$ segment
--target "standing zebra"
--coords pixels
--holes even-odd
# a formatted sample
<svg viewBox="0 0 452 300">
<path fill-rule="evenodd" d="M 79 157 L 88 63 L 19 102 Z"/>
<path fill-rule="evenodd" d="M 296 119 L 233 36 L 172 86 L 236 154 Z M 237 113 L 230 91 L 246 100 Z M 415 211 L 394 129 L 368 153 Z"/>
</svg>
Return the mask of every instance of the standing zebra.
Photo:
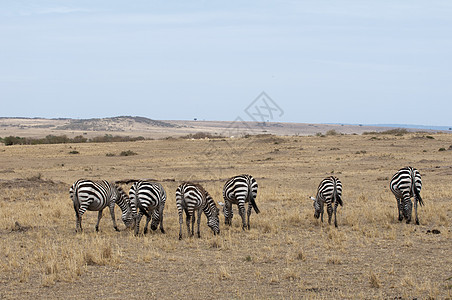
<svg viewBox="0 0 452 300">
<path fill-rule="evenodd" d="M 323 223 L 324 204 L 326 203 L 327 207 L 328 219 L 328 223 L 331 224 L 331 218 L 334 211 L 334 225 L 338 228 L 336 216 L 337 208 L 339 204 L 343 207 L 343 202 L 341 197 L 342 191 L 342 183 L 337 177 L 331 176 L 322 180 L 318 187 L 316 197 L 310 197 L 314 202 L 315 213 L 314 216 L 317 220 L 321 216 L 321 220 Z M 332 207 L 334 203 L 334 208 Z"/>
<path fill-rule="evenodd" d="M 82 231 L 81 223 L 83 214 L 88 210 L 91 211 L 98 211 L 98 219 L 96 225 L 96 231 L 99 231 L 99 223 L 102 216 L 103 209 L 108 206 L 109 208 L 115 230 L 119 231 L 116 223 L 114 211 L 115 203 L 119 206 L 122 211 L 122 220 L 129 229 L 133 224 L 133 218 L 131 209 L 128 201 L 128 197 L 122 189 L 114 184 L 104 180 L 100 181 L 94 181 L 79 179 L 71 187 L 69 192 L 71 197 L 76 215 L 76 232 Z"/>
<path fill-rule="evenodd" d="M 407 224 L 410 223 L 412 214 L 412 206 L 411 197 L 414 197 L 415 219 L 416 225 L 419 225 L 419 222 L 417 210 L 417 205 L 418 201 L 420 206 L 424 205 L 423 201 L 420 195 L 420 192 L 422 187 L 421 176 L 418 170 L 412 167 L 406 167 L 399 170 L 392 178 L 390 184 L 390 188 L 392 192 L 396 198 L 398 210 L 398 220 L 401 221 L 405 218 Z"/>
<path fill-rule="evenodd" d="M 255 201 L 257 194 L 258 185 L 255 179 L 251 175 L 243 174 L 230 178 L 225 184 L 223 190 L 223 196 L 225 203 L 219 203 L 223 208 L 223 213 L 225 217 L 225 224 L 231 226 L 233 214 L 232 208 L 232 204 L 237 204 L 240 215 L 242 219 L 242 230 L 246 228 L 250 229 L 250 216 L 253 208 L 257 214 L 260 212 Z M 245 218 L 245 203 L 248 202 L 247 221 Z"/>
<path fill-rule="evenodd" d="M 130 203 L 133 214 L 136 215 L 135 226 L 135 235 L 137 235 L 139 231 L 139 226 L 143 213 L 147 218 L 143 233 L 146 234 L 148 229 L 148 224 L 152 218 L 151 227 L 152 230 L 156 230 L 159 223 L 160 225 L 160 229 L 162 233 L 166 233 L 163 226 L 163 214 L 166 198 L 166 193 L 163 187 L 160 183 L 139 180 L 132 185 L 129 194 Z M 136 211 L 138 207 L 139 212 Z"/>
<path fill-rule="evenodd" d="M 178 186 L 176 193 L 176 204 L 178 211 L 180 227 L 179 239 L 182 239 L 183 210 L 185 210 L 188 235 L 194 236 L 195 209 L 197 212 L 197 229 L 198 239 L 200 236 L 200 224 L 202 212 L 203 210 L 207 218 L 207 225 L 213 230 L 214 234 L 220 233 L 219 224 L 219 211 L 213 199 L 203 187 L 197 184 L 185 182 Z M 190 219 L 192 219 L 192 229 L 190 233 Z"/>
</svg>

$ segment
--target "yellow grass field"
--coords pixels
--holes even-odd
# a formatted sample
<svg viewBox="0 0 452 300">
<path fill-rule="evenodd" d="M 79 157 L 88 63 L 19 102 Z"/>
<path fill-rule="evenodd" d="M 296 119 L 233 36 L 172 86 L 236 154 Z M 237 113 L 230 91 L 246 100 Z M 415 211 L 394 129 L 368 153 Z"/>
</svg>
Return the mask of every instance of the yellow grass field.
<svg viewBox="0 0 452 300">
<path fill-rule="evenodd" d="M 386 135 L 344 135 L 279 137 L 268 135 L 208 140 L 169 139 L 116 143 L 98 143 L 21 146 L 0 146 L 0 299 L 182 299 L 452 299 L 452 149 L 452 134 L 410 133 L 402 136 Z M 84 233 L 75 234 L 75 215 L 68 192 L 71 184 L 79 178 L 117 180 L 135 178 L 152 178 L 160 181 L 168 193 L 164 217 L 165 235 L 158 231 L 135 237 L 120 220 L 121 210 L 116 206 L 116 219 L 122 232 L 115 232 L 107 209 L 100 224 L 100 232 L 95 232 L 96 212 L 87 212 L 83 219 Z M 229 177 L 244 173 L 253 174 L 259 185 L 257 201 L 261 214 L 251 214 L 251 231 L 242 231 L 240 218 L 235 206 L 232 228 L 226 227 L 221 215 L 221 234 L 215 237 L 206 224 L 206 216 L 202 216 L 200 239 L 187 237 L 185 223 L 183 227 L 184 240 L 178 241 L 179 226 L 175 198 L 176 186 L 185 180 L 196 181 L 203 185 L 216 201 L 222 201 L 221 193 L 224 183 Z M 421 172 L 423 182 L 422 195 L 426 206 L 419 208 L 420 225 L 398 223 L 395 199 L 388 187 L 390 178 L 398 169 L 409 164 Z M 312 199 L 320 180 L 333 174 L 342 180 L 344 206 L 338 208 L 338 228 L 315 220 Z M 121 151 L 135 152 L 130 156 L 120 156 Z"/>
</svg>

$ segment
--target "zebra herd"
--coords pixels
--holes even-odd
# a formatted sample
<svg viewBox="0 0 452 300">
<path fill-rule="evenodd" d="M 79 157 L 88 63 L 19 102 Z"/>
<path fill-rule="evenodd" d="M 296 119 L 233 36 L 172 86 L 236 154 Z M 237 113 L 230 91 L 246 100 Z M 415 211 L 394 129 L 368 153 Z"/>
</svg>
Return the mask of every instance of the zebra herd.
<svg viewBox="0 0 452 300">
<path fill-rule="evenodd" d="M 166 192 L 160 183 L 141 180 L 134 182 L 127 196 L 123 189 L 117 185 L 104 180 L 100 181 L 95 181 L 80 179 L 72 185 L 69 192 L 72 200 L 76 216 L 76 233 L 82 230 L 81 222 L 83 214 L 87 211 L 98 211 L 98 217 L 95 229 L 98 231 L 103 209 L 109 207 L 114 229 L 119 232 L 115 219 L 114 209 L 116 203 L 123 213 L 121 218 L 127 228 L 134 228 L 134 232 L 138 235 L 141 218 L 145 215 L 147 219 L 144 230 L 146 235 L 149 222 L 151 222 L 151 229 L 155 230 L 160 227 L 161 232 L 165 233 L 163 222 L 164 208 L 166 200 Z M 176 205 L 178 212 L 180 228 L 179 233 L 179 239 L 182 239 L 183 212 L 185 212 L 188 236 L 194 236 L 195 211 L 197 214 L 197 236 L 200 237 L 200 224 L 202 212 L 206 215 L 208 225 L 215 235 L 220 233 L 219 210 L 210 194 L 199 184 L 188 182 L 184 182 L 177 187 L 176 194 Z M 225 218 L 225 224 L 231 226 L 233 214 L 232 204 L 237 205 L 242 221 L 242 230 L 250 229 L 250 216 L 253 209 L 257 215 L 260 211 L 256 203 L 258 184 L 251 175 L 243 174 L 229 178 L 223 188 L 223 194 L 224 202 L 219 202 Z M 417 169 L 410 167 L 405 167 L 396 172 L 390 182 L 390 189 L 396 198 L 398 210 L 398 218 L 401 222 L 405 217 L 407 225 L 411 221 L 412 205 L 411 198 L 414 197 L 415 223 L 419 225 L 417 206 L 424 204 L 420 194 L 422 186 L 420 173 Z M 314 218 L 323 220 L 324 206 L 327 205 L 328 221 L 330 225 L 334 213 L 334 226 L 338 227 L 336 215 L 338 205 L 343 205 L 342 194 L 342 183 L 337 177 L 331 176 L 322 180 L 317 189 L 316 197 L 311 197 L 314 205 Z M 248 203 L 247 213 L 244 207 Z"/>
</svg>

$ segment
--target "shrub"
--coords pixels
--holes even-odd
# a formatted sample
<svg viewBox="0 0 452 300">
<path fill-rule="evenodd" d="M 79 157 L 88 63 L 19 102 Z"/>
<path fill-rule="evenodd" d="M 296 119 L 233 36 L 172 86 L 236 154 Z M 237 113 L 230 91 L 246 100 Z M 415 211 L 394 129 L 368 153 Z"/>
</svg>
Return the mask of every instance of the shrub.
<svg viewBox="0 0 452 300">
<path fill-rule="evenodd" d="M 130 156 L 137 155 L 137 153 L 133 151 L 129 150 L 125 151 L 122 151 L 120 154 L 120 156 Z"/>
<path fill-rule="evenodd" d="M 333 136 L 338 135 L 338 132 L 336 130 L 332 129 L 330 130 L 329 130 L 324 134 L 327 136 Z"/>
</svg>

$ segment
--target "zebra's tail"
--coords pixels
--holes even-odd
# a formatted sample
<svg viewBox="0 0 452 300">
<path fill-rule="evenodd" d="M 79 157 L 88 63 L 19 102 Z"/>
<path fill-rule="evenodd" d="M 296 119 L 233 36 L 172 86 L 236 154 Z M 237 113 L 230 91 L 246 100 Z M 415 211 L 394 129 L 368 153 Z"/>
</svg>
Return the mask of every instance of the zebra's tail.
<svg viewBox="0 0 452 300">
<path fill-rule="evenodd" d="M 140 211 L 141 212 L 146 216 L 146 217 L 151 218 L 151 217 L 144 207 L 143 207 L 141 203 L 137 198 L 137 204 Z"/>
<path fill-rule="evenodd" d="M 256 213 L 257 214 L 261 213 L 260 212 L 259 208 L 258 208 L 252 193 L 251 189 L 249 189 L 248 193 L 248 197 L 249 201 L 251 204 L 253 208 Z"/>
<path fill-rule="evenodd" d="M 424 204 L 424 203 L 416 186 L 415 181 L 415 177 L 413 173 L 412 176 L 412 193 L 418 201 L 420 206 L 423 206 Z"/>
<path fill-rule="evenodd" d="M 343 206 L 343 202 L 340 194 L 339 196 L 337 192 L 337 186 L 335 182 L 334 186 L 334 190 L 333 193 L 334 201 L 338 203 L 339 205 Z"/>
<path fill-rule="evenodd" d="M 78 217 L 79 215 L 79 213 L 80 203 L 78 199 L 78 184 L 76 183 L 74 183 L 71 187 L 69 191 L 71 199 L 73 202 L 74 209 L 77 215 Z"/>
</svg>

